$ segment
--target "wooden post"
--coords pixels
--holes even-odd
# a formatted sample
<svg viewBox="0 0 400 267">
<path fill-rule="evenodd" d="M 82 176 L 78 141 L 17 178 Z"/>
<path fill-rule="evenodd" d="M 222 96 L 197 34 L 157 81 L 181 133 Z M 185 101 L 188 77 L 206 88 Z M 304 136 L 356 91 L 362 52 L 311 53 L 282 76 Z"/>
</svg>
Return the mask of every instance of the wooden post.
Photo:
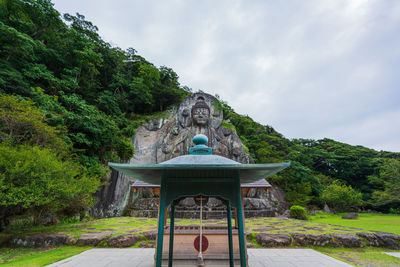
<svg viewBox="0 0 400 267">
<path fill-rule="evenodd" d="M 232 221 L 231 210 L 231 206 L 230 201 L 227 201 L 227 213 L 228 229 L 228 233 L 229 251 L 229 263 L 230 267 L 234 267 L 234 260 L 233 249 L 232 230 Z"/>
<path fill-rule="evenodd" d="M 246 225 L 245 221 L 244 208 L 243 193 L 241 195 L 241 205 L 243 213 L 242 215 L 243 219 L 243 228 L 244 230 L 246 226 L 244 225 Z"/>
<path fill-rule="evenodd" d="M 165 212 L 166 192 L 166 178 L 163 174 L 161 185 L 160 202 L 159 210 L 158 227 L 157 243 L 156 258 L 156 267 L 161 267 L 162 265 L 162 255 L 163 245 L 164 225 Z"/>
<path fill-rule="evenodd" d="M 169 254 L 168 263 L 168 267 L 172 267 L 173 265 L 173 254 L 174 236 L 174 214 L 175 208 L 174 201 L 172 201 L 170 211 L 170 230 L 169 249 Z"/>
<path fill-rule="evenodd" d="M 235 227 L 237 230 L 238 226 L 238 220 L 237 213 L 237 209 L 235 206 L 234 211 L 235 223 Z"/>
<path fill-rule="evenodd" d="M 166 206 L 165 208 L 164 215 L 165 213 L 164 222 L 164 228 L 167 224 L 167 217 L 168 211 L 167 213 L 168 209 Z"/>
<path fill-rule="evenodd" d="M 244 237 L 244 230 L 243 213 L 242 198 L 240 184 L 240 179 L 241 178 L 237 177 L 237 188 L 236 193 L 238 214 L 237 213 L 238 221 L 238 234 L 239 240 L 240 260 L 240 266 L 243 267 L 247 267 L 246 252 L 246 245 Z"/>
</svg>

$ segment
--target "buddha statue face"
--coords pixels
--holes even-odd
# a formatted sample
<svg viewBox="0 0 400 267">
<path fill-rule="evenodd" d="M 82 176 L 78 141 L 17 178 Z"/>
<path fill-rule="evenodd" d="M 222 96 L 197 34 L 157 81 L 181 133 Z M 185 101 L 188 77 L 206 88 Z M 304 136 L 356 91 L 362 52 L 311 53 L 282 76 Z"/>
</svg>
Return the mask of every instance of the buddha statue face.
<svg viewBox="0 0 400 267">
<path fill-rule="evenodd" d="M 199 101 L 193 106 L 192 111 L 192 118 L 194 123 L 201 126 L 204 126 L 208 124 L 210 117 L 210 110 L 207 104 L 203 101 Z"/>
</svg>

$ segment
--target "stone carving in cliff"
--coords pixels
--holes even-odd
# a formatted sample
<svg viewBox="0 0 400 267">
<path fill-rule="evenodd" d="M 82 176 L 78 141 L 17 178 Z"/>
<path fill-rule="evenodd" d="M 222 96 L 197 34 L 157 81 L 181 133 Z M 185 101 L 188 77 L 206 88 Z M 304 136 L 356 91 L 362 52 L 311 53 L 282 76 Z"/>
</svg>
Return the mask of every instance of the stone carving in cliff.
<svg viewBox="0 0 400 267">
<path fill-rule="evenodd" d="M 215 97 L 204 93 L 194 93 L 185 98 L 179 106 L 169 113 L 166 118 L 157 118 L 138 128 L 134 140 L 135 154 L 129 163 L 138 164 L 150 164 L 159 163 L 189 153 L 189 148 L 193 146 L 192 139 L 197 134 L 205 134 L 209 141 L 208 146 L 213 148 L 213 154 L 220 155 L 242 163 L 253 163 L 253 159 L 247 154 L 239 137 L 234 131 L 221 125 L 223 121 L 223 113 L 219 106 Z M 129 191 L 131 183 L 128 178 L 113 172 L 111 183 L 100 192 L 100 200 L 95 209 L 99 215 L 106 216 L 121 215 L 123 210 L 129 208 L 125 213 L 137 216 L 147 216 L 156 214 L 157 209 L 151 208 L 158 201 L 150 197 L 148 193 L 141 191 L 134 193 Z M 246 214 L 253 216 L 275 216 L 278 210 L 277 202 L 274 196 L 266 194 L 264 190 L 254 190 L 248 198 L 244 199 L 244 204 L 251 212 Z M 196 213 L 197 207 L 185 206 L 186 201 L 181 201 L 182 205 L 177 206 L 177 215 L 193 217 Z M 210 205 L 206 206 L 206 210 L 223 215 L 224 205 L 217 205 L 214 199 L 210 198 Z M 210 218 L 214 216 L 210 213 Z"/>
<path fill-rule="evenodd" d="M 185 98 L 176 111 L 167 119 L 154 119 L 144 126 L 138 128 L 134 143 L 136 152 L 131 162 L 144 164 L 149 163 L 159 163 L 173 158 L 182 155 L 188 154 L 189 149 L 192 145 L 192 138 L 199 133 L 207 135 L 209 140 L 208 146 L 213 147 L 213 154 L 221 155 L 242 163 L 249 163 L 253 161 L 247 154 L 239 138 L 233 130 L 221 126 L 223 115 L 222 111 L 217 109 L 216 100 L 213 96 L 201 93 L 196 93 Z"/>
</svg>

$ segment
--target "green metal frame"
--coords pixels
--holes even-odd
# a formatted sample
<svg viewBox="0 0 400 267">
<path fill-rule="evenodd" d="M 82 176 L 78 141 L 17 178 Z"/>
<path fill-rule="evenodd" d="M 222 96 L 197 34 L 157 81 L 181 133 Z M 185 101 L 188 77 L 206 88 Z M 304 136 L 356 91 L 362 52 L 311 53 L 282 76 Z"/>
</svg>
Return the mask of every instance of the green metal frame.
<svg viewBox="0 0 400 267">
<path fill-rule="evenodd" d="M 173 201 L 171 205 L 170 216 L 170 234 L 169 247 L 169 251 L 168 266 L 171 267 L 172 267 L 173 263 L 173 255 L 174 237 L 174 228 L 175 210 L 175 204 Z"/>
<path fill-rule="evenodd" d="M 229 261 L 230 267 L 234 267 L 234 259 L 233 250 L 232 225 L 231 206 L 230 202 L 228 200 L 226 204 L 227 206 L 227 214 L 228 230 L 228 234 L 229 252 Z"/>
<path fill-rule="evenodd" d="M 241 183 L 251 183 L 263 179 L 284 169 L 290 165 L 290 162 L 283 163 L 261 164 L 241 164 L 232 160 L 216 155 L 212 155 L 212 148 L 206 146 L 208 139 L 205 135 L 196 135 L 192 141 L 197 145 L 189 149 L 190 154 L 178 157 L 164 162 L 160 164 L 127 164 L 109 163 L 109 166 L 128 175 L 147 183 L 156 185 L 161 184 L 156 257 L 156 267 L 161 267 L 162 261 L 163 240 L 165 219 L 165 208 L 171 204 L 171 211 L 169 253 L 168 265 L 171 267 L 173 263 L 174 217 L 175 201 L 184 197 L 194 197 L 199 195 L 213 197 L 218 197 L 224 200 L 227 205 L 228 233 L 230 263 L 230 267 L 234 266 L 232 234 L 231 208 L 235 206 L 237 213 L 237 217 L 240 255 L 240 267 L 247 267 L 246 252 L 246 246 L 244 236 L 244 229 L 243 210 L 241 194 Z"/>
<path fill-rule="evenodd" d="M 239 240 L 240 262 L 241 267 L 247 267 L 246 250 L 246 246 L 244 236 L 244 228 L 243 213 L 239 172 L 230 172 L 228 177 L 208 178 L 194 177 L 186 178 L 183 184 L 181 178 L 177 177 L 172 173 L 164 173 L 162 179 L 161 186 L 158 225 L 157 248 L 156 255 L 156 267 L 161 267 L 162 263 L 163 237 L 164 232 L 165 208 L 171 205 L 170 228 L 170 234 L 169 253 L 168 266 L 172 267 L 173 261 L 174 207 L 175 209 L 174 201 L 186 197 L 204 196 L 213 197 L 217 197 L 223 199 L 227 204 L 228 233 L 230 266 L 234 265 L 232 234 L 231 207 L 235 207 L 238 212 L 238 232 Z"/>
</svg>

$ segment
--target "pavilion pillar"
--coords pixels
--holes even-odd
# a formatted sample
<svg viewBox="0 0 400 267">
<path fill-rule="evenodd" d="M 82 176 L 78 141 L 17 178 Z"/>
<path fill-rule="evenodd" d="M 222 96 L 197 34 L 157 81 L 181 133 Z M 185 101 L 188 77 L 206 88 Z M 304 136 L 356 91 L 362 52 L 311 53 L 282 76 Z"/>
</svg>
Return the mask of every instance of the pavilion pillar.
<svg viewBox="0 0 400 267">
<path fill-rule="evenodd" d="M 231 209 L 231 205 L 230 201 L 227 201 L 227 214 L 228 230 L 228 234 L 229 252 L 229 265 L 230 267 L 234 267 L 234 260 L 233 249 L 232 230 L 232 222 Z"/>
<path fill-rule="evenodd" d="M 159 211 L 158 226 L 157 244 L 156 255 L 156 267 L 161 267 L 162 263 L 162 256 L 163 244 L 165 213 L 166 192 L 166 177 L 163 175 L 161 184 L 160 201 Z"/>
<path fill-rule="evenodd" d="M 174 201 L 172 201 L 170 211 L 170 230 L 169 249 L 169 254 L 168 263 L 168 267 L 172 267 L 173 265 L 173 254 L 174 236 L 174 222 L 175 206 Z"/>
<path fill-rule="evenodd" d="M 237 181 L 236 200 L 237 204 L 238 234 L 239 241 L 240 259 L 240 266 L 243 267 L 247 267 L 246 250 L 246 245 L 244 237 L 244 227 L 242 199 L 241 196 L 240 180 L 238 177 Z"/>
</svg>

